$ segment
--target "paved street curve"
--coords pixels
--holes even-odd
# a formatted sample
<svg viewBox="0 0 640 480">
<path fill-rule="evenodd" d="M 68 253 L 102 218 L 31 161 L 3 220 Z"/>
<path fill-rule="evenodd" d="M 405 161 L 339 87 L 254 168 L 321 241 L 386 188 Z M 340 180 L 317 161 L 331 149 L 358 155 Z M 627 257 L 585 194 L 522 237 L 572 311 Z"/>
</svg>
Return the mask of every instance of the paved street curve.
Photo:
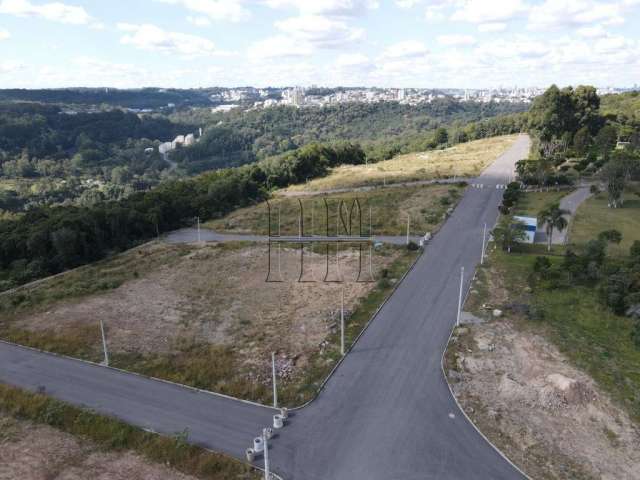
<svg viewBox="0 0 640 480">
<path fill-rule="evenodd" d="M 293 414 L 287 425 L 273 441 L 270 456 L 273 468 L 286 480 L 420 480 L 520 479 L 524 476 L 496 451 L 465 418 L 451 395 L 441 370 L 441 358 L 456 318 L 461 267 L 465 268 L 465 290 L 469 284 L 481 252 L 483 225 L 494 226 L 503 186 L 513 173 L 515 161 L 527 156 L 530 140 L 524 135 L 475 181 L 485 188 L 469 188 L 454 212 L 336 371 L 316 400 Z M 262 427 L 269 424 L 272 409 L 74 360 L 42 353 L 0 342 L 0 381 L 33 390 L 43 389 L 52 396 L 114 416 L 141 427 L 168 434 L 188 429 L 190 441 L 243 459 L 245 449 Z"/>
</svg>

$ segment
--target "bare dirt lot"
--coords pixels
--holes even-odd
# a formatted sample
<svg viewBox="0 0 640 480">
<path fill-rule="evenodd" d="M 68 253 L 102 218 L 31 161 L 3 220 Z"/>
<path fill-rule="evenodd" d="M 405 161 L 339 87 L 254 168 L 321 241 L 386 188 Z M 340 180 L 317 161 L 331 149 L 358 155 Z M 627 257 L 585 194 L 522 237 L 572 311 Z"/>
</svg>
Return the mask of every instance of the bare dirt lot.
<svg viewBox="0 0 640 480">
<path fill-rule="evenodd" d="M 303 279 L 316 282 L 298 282 L 300 270 L 300 250 L 294 246 L 282 246 L 279 265 L 276 246 L 272 252 L 272 280 L 279 280 L 281 271 L 283 282 L 266 282 L 268 253 L 266 245 L 242 243 L 198 245 L 168 245 L 156 243 L 142 249 L 132 251 L 69 276 L 42 283 L 23 297 L 17 306 L 5 303 L 10 313 L 0 322 L 5 336 L 14 341 L 97 361 L 103 360 L 99 321 L 104 322 L 112 365 L 238 396 L 265 401 L 270 389 L 255 386 L 269 383 L 271 352 L 276 352 L 279 374 L 284 381 L 302 381 L 311 358 L 328 367 L 329 358 L 316 358 L 325 350 L 336 348 L 334 337 L 330 346 L 327 339 L 337 331 L 341 295 L 344 288 L 346 312 L 359 309 L 369 314 L 382 298 L 371 300 L 370 293 L 383 294 L 390 286 L 373 282 L 356 282 L 359 260 L 357 250 L 341 245 L 337 264 L 335 245 L 330 248 L 329 279 L 344 278 L 345 284 L 323 282 L 326 266 L 325 255 L 305 249 Z M 372 256 L 373 277 L 377 280 L 406 249 L 380 247 Z M 364 250 L 361 279 L 369 281 L 369 249 Z M 98 280 L 114 287 L 91 291 Z"/>
<path fill-rule="evenodd" d="M 573 366 L 557 348 L 520 319 L 517 313 L 510 311 L 503 316 L 481 323 L 463 326 L 457 330 L 446 356 L 446 369 L 455 394 L 463 407 L 483 433 L 531 477 L 537 479 L 640 479 L 640 453 L 637 448 L 640 440 L 640 431 L 624 410 L 613 403 L 588 375 Z M 489 295 L 484 300 L 493 305 L 501 305 L 507 297 L 499 276 L 493 275 L 475 286 L 467 306 L 480 314 L 475 296 Z"/>
<path fill-rule="evenodd" d="M 18 420 L 0 414 L 0 480 L 84 480 L 89 478 L 103 480 L 184 480 L 195 479 L 163 465 L 152 463 L 138 455 L 128 452 L 104 452 L 85 440 L 47 426 L 37 425 L 27 421 Z"/>
</svg>

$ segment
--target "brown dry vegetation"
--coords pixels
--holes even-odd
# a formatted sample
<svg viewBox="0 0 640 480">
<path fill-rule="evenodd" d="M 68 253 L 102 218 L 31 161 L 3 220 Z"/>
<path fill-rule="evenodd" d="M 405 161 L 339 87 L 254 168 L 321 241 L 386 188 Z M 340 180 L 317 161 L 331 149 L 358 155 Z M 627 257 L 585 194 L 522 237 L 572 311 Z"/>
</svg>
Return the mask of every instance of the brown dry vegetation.
<svg viewBox="0 0 640 480">
<path fill-rule="evenodd" d="M 23 420 L 18 420 L 0 413 L 0 480 L 83 480 L 88 478 L 110 480 L 188 480 L 196 478 L 185 475 L 167 466 L 152 462 L 129 451 L 116 453 L 103 451 L 91 442 L 45 425 L 39 425 Z"/>
<path fill-rule="evenodd" d="M 443 185 L 417 186 L 399 188 L 377 189 L 366 191 L 324 195 L 317 195 L 301 198 L 304 211 L 304 226 L 306 234 L 324 235 L 327 231 L 327 217 L 323 199 L 326 199 L 329 207 L 329 235 L 335 235 L 338 227 L 338 210 L 340 201 L 344 201 L 347 211 L 357 198 L 360 203 L 362 214 L 362 234 L 369 235 L 369 215 L 371 211 L 371 225 L 374 235 L 406 235 L 407 214 L 411 217 L 410 229 L 413 234 L 420 235 L 437 230 L 445 217 L 445 212 L 456 204 L 463 192 L 463 188 L 455 184 Z M 208 222 L 206 226 L 218 232 L 251 233 L 266 235 L 268 231 L 268 212 L 266 203 L 237 210 L 221 219 Z M 280 209 L 280 230 L 282 235 L 297 235 L 299 231 L 298 219 L 300 210 L 298 198 L 277 196 L 271 201 L 272 211 L 272 233 L 277 233 L 278 223 L 278 209 Z M 354 206 L 352 234 L 359 234 L 357 210 Z M 344 227 L 340 226 L 340 235 L 345 234 Z M 348 218 L 345 211 L 344 218 Z"/>
<path fill-rule="evenodd" d="M 510 147 L 516 139 L 518 135 L 508 135 L 473 141 L 457 145 L 443 150 L 439 150 L 401 155 L 389 160 L 371 164 L 354 166 L 346 165 L 335 168 L 328 176 L 313 180 L 306 184 L 289 187 L 289 191 L 310 190 L 317 191 L 389 183 L 435 179 L 457 176 L 476 176 L 500 155 Z"/>
</svg>

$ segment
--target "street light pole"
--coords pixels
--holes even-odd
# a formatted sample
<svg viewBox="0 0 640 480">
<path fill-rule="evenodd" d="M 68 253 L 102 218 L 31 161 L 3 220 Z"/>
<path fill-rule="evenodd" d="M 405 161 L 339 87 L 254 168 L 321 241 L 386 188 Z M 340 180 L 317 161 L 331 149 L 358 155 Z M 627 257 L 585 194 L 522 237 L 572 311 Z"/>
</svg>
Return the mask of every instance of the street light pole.
<svg viewBox="0 0 640 480">
<path fill-rule="evenodd" d="M 407 227 L 406 242 L 407 246 L 409 244 L 410 228 L 410 215 L 408 212 L 407 217 Z"/>
<path fill-rule="evenodd" d="M 278 402 L 277 393 L 276 372 L 275 356 L 275 352 L 272 352 L 272 373 L 273 395 L 273 404 L 274 408 L 277 408 Z"/>
<path fill-rule="evenodd" d="M 268 440 L 267 435 L 266 428 L 264 428 L 262 433 L 264 453 L 264 458 L 265 480 L 271 480 L 269 460 L 268 447 Z"/>
<path fill-rule="evenodd" d="M 487 225 L 488 224 L 484 223 L 483 233 L 482 244 L 481 260 L 480 264 L 483 265 L 484 261 L 485 253 L 486 244 L 485 246 L 486 239 L 486 235 Z"/>
<path fill-rule="evenodd" d="M 104 321 L 100 320 L 100 324 L 101 330 L 102 339 L 104 355 L 104 359 L 103 363 L 105 366 L 109 366 L 109 359 L 106 340 L 105 332 L 103 322 Z"/>
<path fill-rule="evenodd" d="M 341 355 L 344 356 L 345 352 L 345 333 L 344 312 L 344 287 L 342 287 L 341 306 Z"/>
<path fill-rule="evenodd" d="M 200 219 L 198 215 L 197 220 L 197 237 L 198 243 L 201 243 L 201 234 L 200 223 Z"/>
<path fill-rule="evenodd" d="M 456 326 L 459 326 L 460 324 L 461 311 L 462 307 L 463 291 L 464 271 L 464 267 L 461 267 L 460 288 L 459 295 L 459 299 L 457 317 Z"/>
</svg>

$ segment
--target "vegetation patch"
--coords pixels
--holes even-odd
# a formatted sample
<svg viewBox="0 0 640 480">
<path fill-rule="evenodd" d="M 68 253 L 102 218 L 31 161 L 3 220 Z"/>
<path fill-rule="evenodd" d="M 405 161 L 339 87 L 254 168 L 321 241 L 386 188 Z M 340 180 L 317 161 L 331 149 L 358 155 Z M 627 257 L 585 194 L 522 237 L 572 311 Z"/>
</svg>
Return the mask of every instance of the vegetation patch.
<svg viewBox="0 0 640 480">
<path fill-rule="evenodd" d="M 443 178 L 476 176 L 511 146 L 516 139 L 518 135 L 507 135 L 468 142 L 440 150 L 436 150 L 400 155 L 392 159 L 366 165 L 334 168 L 327 177 L 312 180 L 308 183 L 289 187 L 289 191 L 321 191 L 339 188 L 348 188 L 372 185 L 379 185 L 402 182 L 426 180 Z"/>
<path fill-rule="evenodd" d="M 347 225 L 350 211 L 352 220 L 352 235 L 358 235 L 362 225 L 362 235 L 369 235 L 371 212 L 371 229 L 374 235 L 406 235 L 407 217 L 410 216 L 410 228 L 412 235 L 420 235 L 437 230 L 446 217 L 446 212 L 457 204 L 463 193 L 463 187 L 459 185 L 435 185 L 400 188 L 379 189 L 367 191 L 302 197 L 304 230 L 305 234 L 325 235 L 348 234 L 338 214 L 340 203 L 344 202 L 342 217 Z M 268 209 L 265 202 L 251 207 L 236 210 L 224 218 L 206 223 L 205 226 L 219 232 L 252 233 L 264 235 L 268 233 Z M 278 234 L 278 218 L 280 218 L 280 234 L 285 235 L 299 235 L 299 227 L 300 204 L 298 199 L 278 195 L 271 203 L 271 223 L 272 234 Z M 357 212 L 356 199 L 360 202 L 361 218 Z M 328 206 L 328 229 L 325 200 Z"/>
<path fill-rule="evenodd" d="M 246 480 L 259 478 L 252 468 L 226 456 L 210 452 L 187 443 L 189 433 L 182 434 L 178 431 L 174 437 L 156 435 L 131 426 L 113 418 L 100 415 L 88 410 L 84 410 L 59 401 L 44 395 L 31 393 L 0 384 L 0 413 L 40 424 L 45 424 L 67 433 L 75 435 L 91 443 L 93 447 L 85 445 L 76 445 L 73 461 L 87 461 L 86 457 L 97 451 L 128 453 L 132 452 L 167 468 L 203 479 L 218 480 Z M 0 416 L 0 426 L 8 426 L 7 431 L 3 428 L 0 434 L 0 443 L 18 441 L 19 427 L 15 421 Z M 147 469 L 146 474 L 172 479 L 171 471 L 163 471 L 156 466 Z M 131 470 L 137 469 L 140 474 L 145 473 L 145 469 L 139 465 L 142 461 L 137 461 L 137 465 L 128 465 Z M 48 434 L 51 441 L 60 441 L 56 436 L 41 430 L 39 435 Z M 71 458 L 70 452 L 56 451 L 56 455 L 64 454 Z M 57 464 L 57 471 L 70 467 Z M 91 465 L 84 465 L 84 473 L 90 470 Z M 51 462 L 59 462 L 61 458 L 51 458 Z M 174 477 L 186 478 L 174 472 Z M 17 466 L 9 464 L 8 467 L 14 468 Z M 38 437 L 34 437 L 33 441 L 38 441 Z"/>
</svg>

